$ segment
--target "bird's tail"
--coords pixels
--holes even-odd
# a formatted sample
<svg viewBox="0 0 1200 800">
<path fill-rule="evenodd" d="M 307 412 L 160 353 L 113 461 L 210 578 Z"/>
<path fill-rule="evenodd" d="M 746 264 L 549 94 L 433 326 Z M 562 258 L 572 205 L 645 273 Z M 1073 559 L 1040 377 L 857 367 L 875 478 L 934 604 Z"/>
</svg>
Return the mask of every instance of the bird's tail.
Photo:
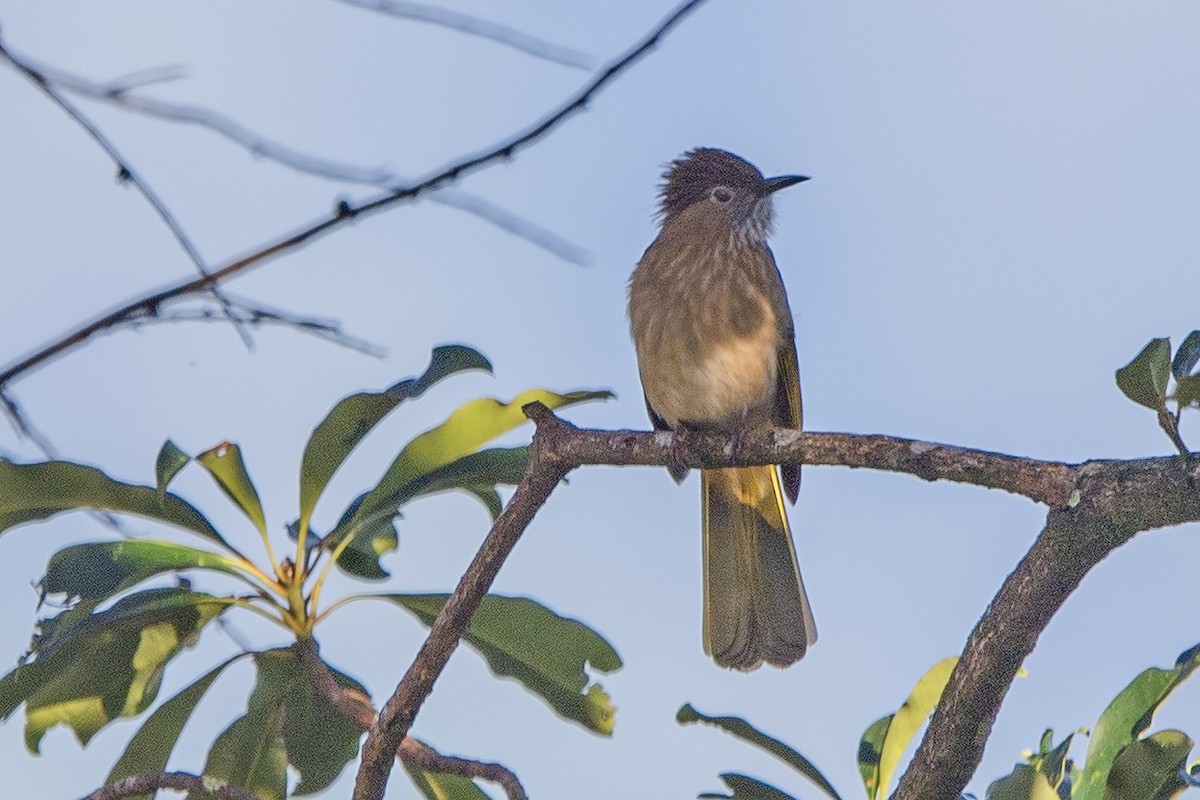
<svg viewBox="0 0 1200 800">
<path fill-rule="evenodd" d="M 816 641 L 816 628 L 800 574 L 786 516 L 779 477 L 775 466 L 703 470 L 702 485 L 704 541 L 704 649 L 722 667 L 744 670 L 756 669 L 763 661 L 778 667 L 786 667 L 803 657 L 809 645 Z"/>
</svg>

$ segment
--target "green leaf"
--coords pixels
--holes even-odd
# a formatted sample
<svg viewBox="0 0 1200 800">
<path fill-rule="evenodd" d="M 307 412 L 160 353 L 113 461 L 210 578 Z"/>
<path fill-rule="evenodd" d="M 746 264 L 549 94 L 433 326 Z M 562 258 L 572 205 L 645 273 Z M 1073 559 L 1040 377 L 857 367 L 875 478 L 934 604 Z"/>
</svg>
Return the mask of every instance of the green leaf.
<svg viewBox="0 0 1200 800">
<path fill-rule="evenodd" d="M 77 510 L 99 510 L 138 515 L 179 527 L 224 545 L 224 540 L 203 515 L 187 502 L 170 493 L 160 494 L 155 488 L 124 483 L 114 479 L 97 469 L 69 462 L 53 461 L 30 464 L 16 464 L 0 458 L 0 532 L 24 523 L 46 519 L 63 512 Z"/>
<path fill-rule="evenodd" d="M 1200 330 L 1193 330 L 1187 335 L 1176 352 L 1171 367 L 1172 373 L 1176 379 L 1182 378 L 1190 375 L 1191 371 L 1200 359 Z"/>
<path fill-rule="evenodd" d="M 741 718 L 729 716 L 714 717 L 703 714 L 689 704 L 684 704 L 677 713 L 676 720 L 679 724 L 703 723 L 713 725 L 775 756 L 813 782 L 827 795 L 835 800 L 841 800 L 839 794 L 815 765 L 800 753 L 782 742 L 760 731 Z"/>
<path fill-rule="evenodd" d="M 262 800 L 284 800 L 286 793 L 288 759 L 283 736 L 285 716 L 282 698 L 289 688 L 289 681 L 295 678 L 295 659 L 290 660 L 294 669 L 280 668 L 280 661 L 272 657 L 277 651 L 255 654 L 257 681 L 249 699 L 246 713 L 237 719 L 218 736 L 209 752 L 203 773 L 206 778 L 221 780 L 252 792 Z M 188 800 L 202 800 L 189 793 Z"/>
<path fill-rule="evenodd" d="M 247 712 L 220 735 L 210 751 L 204 774 L 250 790 L 264 798 L 282 798 L 286 784 L 286 768 L 289 763 L 299 771 L 300 781 L 293 793 L 298 796 L 318 792 L 328 787 L 358 753 L 359 740 L 365 728 L 340 712 L 329 698 L 317 690 L 314 677 L 308 673 L 306 665 L 292 648 L 281 648 L 254 654 L 258 679 L 248 704 Z M 325 665 L 339 689 L 357 693 L 368 703 L 366 690 L 360 683 Z"/>
<path fill-rule="evenodd" d="M 1116 383 L 1124 394 L 1136 403 L 1155 410 L 1163 409 L 1166 396 L 1166 390 L 1171 370 L 1171 355 L 1169 338 L 1156 338 L 1151 340 L 1129 364 L 1116 371 Z"/>
<path fill-rule="evenodd" d="M 64 548 L 53 555 L 40 585 L 44 595 L 60 594 L 95 603 L 100 602 L 159 574 L 188 569 L 205 569 L 237 575 L 236 560 L 210 552 L 163 541 L 129 539 L 113 542 L 88 543 Z"/>
<path fill-rule="evenodd" d="M 488 595 L 483 600 L 463 640 L 484 657 L 494 674 L 514 678 L 543 699 L 561 716 L 603 735 L 612 735 L 615 707 L 598 683 L 588 686 L 587 666 L 601 673 L 611 673 L 622 666 L 620 658 L 608 642 L 581 622 L 559 616 L 544 606 L 530 599 Z M 396 603 L 411 612 L 425 625 L 431 625 L 449 595 L 443 594 L 386 594 L 376 596 Z"/>
<path fill-rule="evenodd" d="M 1059 796 L 1044 773 L 1030 764 L 1018 764 L 1011 774 L 990 784 L 985 795 L 986 800 L 1060 800 Z"/>
<path fill-rule="evenodd" d="M 1103 796 L 1104 800 L 1166 800 L 1175 796 L 1187 785 L 1179 773 L 1185 769 L 1188 756 L 1193 746 L 1193 741 L 1183 732 L 1176 730 L 1165 730 L 1129 744 L 1118 754 L 1109 773 Z"/>
<path fill-rule="evenodd" d="M 131 740 L 103 783 L 108 785 L 128 777 L 144 773 L 165 771 L 167 762 L 188 720 L 215 680 L 230 664 L 248 654 L 243 653 L 235 656 L 222 663 L 157 708 L 148 718 Z M 130 800 L 152 800 L 152 795 L 131 796 Z"/>
<path fill-rule="evenodd" d="M 303 453 L 300 475 L 300 526 L 306 529 L 316 504 L 332 477 L 359 443 L 379 422 L 404 401 L 418 397 L 439 381 L 455 373 L 476 369 L 491 372 L 493 367 L 485 357 L 473 349 L 462 345 L 447 345 L 434 348 L 429 366 L 420 377 L 402 381 L 381 392 L 365 392 L 352 395 L 339 401 L 312 433 Z"/>
<path fill-rule="evenodd" d="M 474 781 L 464 777 L 452 774 L 431 772 L 415 769 L 404 763 L 405 769 L 416 787 L 427 800 L 492 800 Z"/>
<path fill-rule="evenodd" d="M 1200 405 L 1200 374 L 1177 378 L 1176 381 L 1176 390 L 1173 398 L 1182 406 Z"/>
<path fill-rule="evenodd" d="M 1058 790 L 1064 781 L 1069 779 L 1069 770 L 1071 762 L 1067 758 L 1074 734 L 1068 735 L 1059 745 L 1048 751 L 1045 749 L 1052 740 L 1053 731 L 1047 730 L 1043 738 L 1043 744 L 1040 753 L 1032 759 L 1031 763 L 1045 776 L 1052 787 Z"/>
<path fill-rule="evenodd" d="M 875 798 L 879 787 L 881 755 L 883 743 L 894 716 L 890 714 L 877 720 L 865 730 L 860 740 L 857 759 L 857 765 L 869 799 Z"/>
<path fill-rule="evenodd" d="M 282 695 L 285 722 L 284 737 L 288 760 L 300 773 L 301 780 L 293 793 L 298 796 L 320 792 L 336 780 L 348 763 L 358 756 L 360 738 L 367 728 L 342 713 L 329 698 L 317 691 L 313 679 L 305 673 L 298 659 L 292 658 L 296 674 L 291 678 Z M 357 694 L 365 704 L 369 704 L 369 694 L 362 684 L 325 664 L 338 688 L 343 691 Z M 281 659 L 292 654 L 290 650 L 274 651 Z"/>
<path fill-rule="evenodd" d="M 697 796 L 702 800 L 795 800 L 794 797 L 770 785 L 749 776 L 733 773 L 725 773 L 720 775 L 721 779 L 732 792 L 728 795 L 723 795 L 712 793 L 706 793 Z"/>
<path fill-rule="evenodd" d="M 265 517 L 258 494 L 248 474 L 238 444 L 224 442 L 199 455 L 195 459 L 211 474 L 227 497 L 232 500 L 251 521 L 261 535 L 266 536 L 267 530 Z"/>
<path fill-rule="evenodd" d="M 611 393 L 603 391 L 580 391 L 559 395 L 540 388 L 525 392 L 506 404 L 491 398 L 480 398 L 463 404 L 440 425 L 416 437 L 405 446 L 376 486 L 356 500 L 325 539 L 326 547 L 337 547 L 348 535 L 354 539 L 338 560 L 338 565 L 350 573 L 367 578 L 388 577 L 378 562 L 379 557 L 396 549 L 397 538 L 390 522 L 400 507 L 425 490 L 426 483 L 442 469 L 478 451 L 481 446 L 527 421 L 521 409 L 527 404 L 538 400 L 553 410 L 586 401 L 611 397 Z M 364 570 L 364 558 L 370 562 Z"/>
<path fill-rule="evenodd" d="M 228 608 L 234 601 L 179 588 L 145 590 L 125 597 L 103 612 L 91 613 L 84 607 L 65 611 L 53 618 L 42 620 L 32 648 L 32 657 L 0 680 L 0 719 L 6 719 L 24 702 L 26 709 L 25 745 L 36 753 L 46 731 L 58 723 L 70 726 L 82 744 L 115 718 L 138 715 L 155 700 L 166 664 L 185 648 L 193 646 L 202 628 Z"/>
<path fill-rule="evenodd" d="M 1200 643 L 1180 655 L 1172 669 L 1151 668 L 1143 671 L 1112 700 L 1094 726 L 1081 776 L 1074 793 L 1075 800 L 1101 800 L 1111 769 L 1119 753 L 1145 731 L 1159 705 L 1200 666 Z"/>
<path fill-rule="evenodd" d="M 156 482 L 158 491 L 160 495 L 164 494 L 169 484 L 182 468 L 191 461 L 191 457 L 175 445 L 169 438 L 163 444 L 156 459 Z"/>
<path fill-rule="evenodd" d="M 936 663 L 917 683 L 905 702 L 889 721 L 879 751 L 879 763 L 875 787 L 868 786 L 869 798 L 883 798 L 902 754 L 936 705 L 957 661 L 954 656 Z M 876 722 L 868 732 L 869 734 L 880 722 Z M 862 767 L 860 746 L 860 772 Z"/>
</svg>

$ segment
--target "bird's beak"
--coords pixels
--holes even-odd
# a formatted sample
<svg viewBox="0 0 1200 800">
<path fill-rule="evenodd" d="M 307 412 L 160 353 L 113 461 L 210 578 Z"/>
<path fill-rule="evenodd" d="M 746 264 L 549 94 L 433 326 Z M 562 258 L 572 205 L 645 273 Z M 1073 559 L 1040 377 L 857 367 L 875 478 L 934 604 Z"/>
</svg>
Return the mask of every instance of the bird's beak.
<svg viewBox="0 0 1200 800">
<path fill-rule="evenodd" d="M 794 175 L 785 175 L 763 179 L 767 189 L 767 194 L 771 194 L 777 191 L 794 185 L 809 180 L 810 176 Z"/>
</svg>

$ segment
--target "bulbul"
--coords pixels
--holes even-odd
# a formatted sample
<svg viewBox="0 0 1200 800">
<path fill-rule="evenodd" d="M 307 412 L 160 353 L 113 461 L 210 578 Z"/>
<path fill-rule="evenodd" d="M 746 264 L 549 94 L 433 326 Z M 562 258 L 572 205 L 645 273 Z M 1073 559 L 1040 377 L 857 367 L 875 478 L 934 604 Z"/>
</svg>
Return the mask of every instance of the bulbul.
<svg viewBox="0 0 1200 800">
<path fill-rule="evenodd" d="M 725 150 L 699 147 L 672 162 L 663 176 L 660 232 L 636 266 L 629 283 L 629 316 L 647 408 L 655 429 L 693 429 L 736 434 L 764 427 L 801 428 L 801 399 L 793 322 L 783 282 L 767 240 L 773 225 L 772 195 L 807 178 L 793 174 L 768 178 L 746 160 Z M 701 475 L 704 546 L 704 650 L 722 667 L 750 671 L 765 662 L 781 668 L 798 661 L 816 639 L 815 625 L 801 577 L 783 503 L 784 491 L 794 504 L 800 485 L 800 464 L 773 466 L 703 470 Z"/>
</svg>

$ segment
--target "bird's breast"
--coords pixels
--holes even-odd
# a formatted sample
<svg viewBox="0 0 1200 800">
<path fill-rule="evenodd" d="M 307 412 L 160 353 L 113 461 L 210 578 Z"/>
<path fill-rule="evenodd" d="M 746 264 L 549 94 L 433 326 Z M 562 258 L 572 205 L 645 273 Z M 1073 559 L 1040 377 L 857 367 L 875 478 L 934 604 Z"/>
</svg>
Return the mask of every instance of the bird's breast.
<svg viewBox="0 0 1200 800">
<path fill-rule="evenodd" d="M 668 424 L 675 427 L 679 422 L 730 429 L 740 427 L 748 417 L 764 414 L 773 402 L 781 331 L 775 312 L 762 287 L 756 286 L 752 275 L 721 258 L 717 251 L 703 257 L 695 253 L 676 255 L 688 264 L 646 264 L 646 260 L 661 256 L 649 251 L 631 285 L 630 314 L 642 383 L 650 407 Z"/>
</svg>

